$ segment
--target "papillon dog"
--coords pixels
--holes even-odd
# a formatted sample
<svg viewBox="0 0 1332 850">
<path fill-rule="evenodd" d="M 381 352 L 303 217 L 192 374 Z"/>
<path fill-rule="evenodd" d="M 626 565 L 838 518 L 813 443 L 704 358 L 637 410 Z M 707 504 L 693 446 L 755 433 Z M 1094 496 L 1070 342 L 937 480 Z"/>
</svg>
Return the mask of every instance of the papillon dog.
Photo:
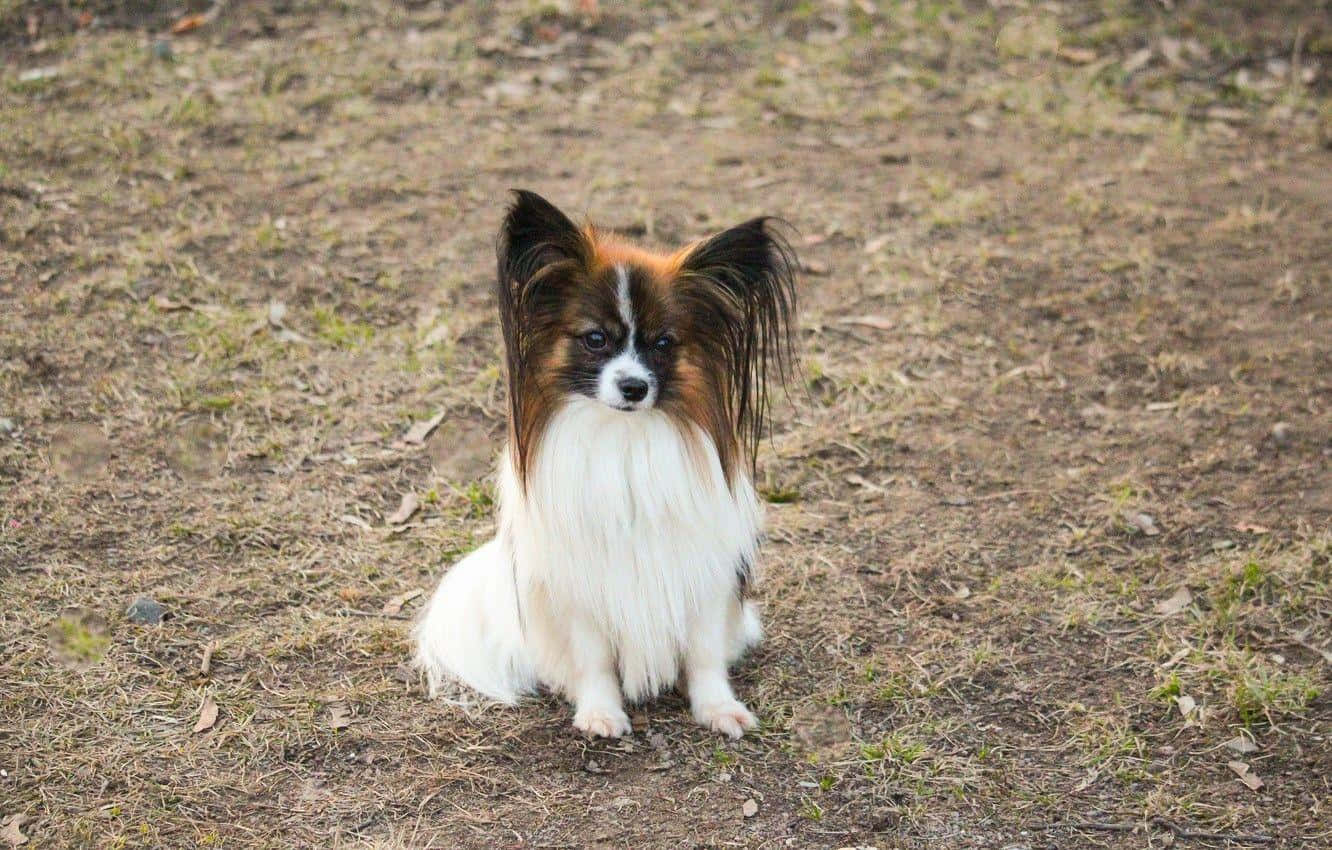
<svg viewBox="0 0 1332 850">
<path fill-rule="evenodd" d="M 517 191 L 497 238 L 499 307 L 508 389 L 508 440 L 499 460 L 497 535 L 446 572 L 415 629 L 418 663 L 425 671 L 432 696 L 451 681 L 509 705 L 543 687 L 562 695 L 574 704 L 573 725 L 587 735 L 617 737 L 633 731 L 623 703 L 642 701 L 678 684 L 699 724 L 736 739 L 757 725 L 754 716 L 733 694 L 728 668 L 761 637 L 759 611 L 751 595 L 763 514 L 753 483 L 757 446 L 770 414 L 769 382 L 785 384 L 792 369 L 796 258 L 769 218 L 754 219 L 670 254 L 653 253 L 590 225 L 581 227 L 536 193 Z"/>
</svg>

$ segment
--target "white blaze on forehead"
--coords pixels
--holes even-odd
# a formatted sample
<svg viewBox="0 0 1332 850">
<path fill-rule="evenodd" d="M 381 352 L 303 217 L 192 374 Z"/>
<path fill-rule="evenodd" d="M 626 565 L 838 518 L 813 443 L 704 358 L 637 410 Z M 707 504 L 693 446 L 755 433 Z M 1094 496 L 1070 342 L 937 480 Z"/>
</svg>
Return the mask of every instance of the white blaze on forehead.
<svg viewBox="0 0 1332 850">
<path fill-rule="evenodd" d="M 614 407 L 650 408 L 655 404 L 658 386 L 656 376 L 639 358 L 635 343 L 636 330 L 634 321 L 628 270 L 622 265 L 616 265 L 615 270 L 617 282 L 617 304 L 620 317 L 626 330 L 623 349 L 602 367 L 598 380 L 598 399 L 604 403 Z M 623 395 L 618 385 L 623 379 L 638 379 L 648 383 L 648 395 L 639 402 L 629 402 Z"/>
<path fill-rule="evenodd" d="M 632 347 L 635 326 L 632 305 L 628 272 L 623 264 L 615 266 L 618 285 L 617 296 L 619 315 L 626 328 L 626 338 Z"/>
</svg>

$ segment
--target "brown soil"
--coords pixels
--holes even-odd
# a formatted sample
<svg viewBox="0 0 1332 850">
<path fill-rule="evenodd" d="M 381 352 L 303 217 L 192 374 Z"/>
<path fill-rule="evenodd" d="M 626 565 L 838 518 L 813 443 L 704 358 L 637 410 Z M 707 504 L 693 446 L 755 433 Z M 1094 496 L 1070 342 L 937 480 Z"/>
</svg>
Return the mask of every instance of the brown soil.
<svg viewBox="0 0 1332 850">
<path fill-rule="evenodd" d="M 611 4 L 233 3 L 191 34 L 163 35 L 172 22 L 207 5 L 84 3 L 40 4 L 0 4 L 0 838 L 21 833 L 35 846 L 714 847 L 1324 847 L 1332 843 L 1332 183 L 1332 17 L 1327 4 L 860 2 L 624 10 Z M 525 187 L 652 243 L 675 244 L 763 212 L 790 220 L 802 260 L 802 376 L 760 460 L 771 525 L 762 587 L 770 636 L 736 676 L 763 729 L 735 744 L 695 728 L 676 695 L 637 709 L 634 736 L 621 742 L 583 741 L 555 699 L 471 713 L 428 701 L 405 662 L 420 595 L 386 611 L 492 532 L 488 469 L 504 423 L 491 283 L 494 233 L 510 187 Z M 166 606 L 161 626 L 131 624 L 124 610 L 141 594 Z M 403 528 L 385 524 L 407 492 L 423 506 Z M 439 411 L 446 415 L 422 446 L 400 438 Z M 194 732 L 208 700 L 217 720 Z"/>
</svg>

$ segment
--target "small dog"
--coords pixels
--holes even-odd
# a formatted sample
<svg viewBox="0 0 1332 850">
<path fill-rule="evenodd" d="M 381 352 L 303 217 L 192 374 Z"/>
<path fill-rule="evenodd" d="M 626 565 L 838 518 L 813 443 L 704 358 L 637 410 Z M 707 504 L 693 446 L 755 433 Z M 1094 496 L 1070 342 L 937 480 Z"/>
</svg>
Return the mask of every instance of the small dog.
<svg viewBox="0 0 1332 850">
<path fill-rule="evenodd" d="M 795 257 L 767 218 L 754 219 L 669 255 L 651 253 L 591 226 L 580 227 L 536 193 L 517 191 L 498 238 L 498 297 L 507 371 L 510 437 L 498 464 L 498 535 L 454 566 L 442 579 L 415 631 L 417 659 L 435 696 L 445 681 L 458 681 L 492 699 L 509 704 L 543 686 L 575 703 L 574 727 L 590 735 L 617 737 L 632 731 L 623 700 L 642 701 L 680 682 L 698 723 L 736 739 L 757 722 L 731 689 L 727 669 L 762 636 L 758 611 L 749 595 L 763 514 L 752 481 L 756 452 L 769 412 L 769 378 L 785 384 L 794 362 Z"/>
</svg>

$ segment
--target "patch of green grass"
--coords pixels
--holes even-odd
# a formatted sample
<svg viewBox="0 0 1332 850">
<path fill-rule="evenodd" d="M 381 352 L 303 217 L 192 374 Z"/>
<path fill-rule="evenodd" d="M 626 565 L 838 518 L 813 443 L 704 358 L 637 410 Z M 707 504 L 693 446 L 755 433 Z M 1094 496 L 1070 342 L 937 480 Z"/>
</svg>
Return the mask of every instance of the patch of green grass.
<svg viewBox="0 0 1332 850">
<path fill-rule="evenodd" d="M 209 125 L 215 118 L 217 110 L 216 104 L 208 97 L 191 94 L 187 94 L 174 105 L 167 116 L 167 123 L 177 127 L 199 128 Z"/>
<path fill-rule="evenodd" d="M 1272 723 L 1281 716 L 1302 715 L 1321 692 L 1307 675 L 1259 670 L 1236 681 L 1230 692 L 1230 700 L 1244 725 L 1250 726 L 1260 722 Z"/>
<path fill-rule="evenodd" d="M 1072 730 L 1072 736 L 1084 754 L 1085 763 L 1094 766 L 1117 764 L 1124 759 L 1141 758 L 1145 748 L 1143 742 L 1130 727 L 1128 719 L 1121 714 L 1091 713 L 1083 706 L 1072 709 L 1081 715 Z"/>
<path fill-rule="evenodd" d="M 883 681 L 876 692 L 875 698 L 879 703 L 900 704 L 912 699 L 916 695 L 912 688 L 910 679 L 903 673 L 898 672 L 892 674 Z"/>
<path fill-rule="evenodd" d="M 1232 627 L 1241 610 L 1251 602 L 1261 602 L 1265 593 L 1271 586 L 1272 580 L 1266 569 L 1259 562 L 1250 560 L 1240 570 L 1228 576 L 1214 597 L 1211 619 L 1215 628 L 1227 629 Z"/>
<path fill-rule="evenodd" d="M 1161 684 L 1151 689 L 1149 696 L 1154 700 L 1164 702 L 1173 705 L 1175 701 L 1182 693 L 1182 683 L 1177 674 L 1171 673 L 1167 680 Z"/>
<path fill-rule="evenodd" d="M 494 504 L 494 498 L 490 491 L 480 482 L 473 481 L 469 483 L 463 491 L 463 496 L 467 500 L 469 508 L 469 516 L 487 516 Z"/>
<path fill-rule="evenodd" d="M 909 741 L 895 733 L 886 737 L 880 743 L 862 745 L 860 752 L 862 759 L 866 762 L 886 762 L 901 765 L 909 765 L 920 759 L 926 752 L 926 746 L 918 742 Z"/>
<path fill-rule="evenodd" d="M 231 409 L 235 404 L 235 398 L 231 396 L 219 395 L 217 396 L 207 396 L 199 400 L 199 406 L 206 410 L 217 412 L 221 412 Z"/>
<path fill-rule="evenodd" d="M 281 232 L 277 226 L 271 221 L 266 220 L 255 229 L 252 234 L 256 245 L 262 253 L 271 254 L 279 252 L 284 247 L 284 240 Z"/>
<path fill-rule="evenodd" d="M 333 310 L 325 308 L 317 308 L 312 315 L 316 324 L 316 336 L 321 339 L 339 348 L 358 349 L 368 343 L 374 336 L 374 328 L 370 325 L 362 322 L 348 321 L 336 314 Z"/>
<path fill-rule="evenodd" d="M 103 657 L 110 642 L 108 636 L 95 632 L 77 618 L 63 617 L 56 622 L 56 631 L 62 647 L 81 662 L 95 663 Z"/>
<path fill-rule="evenodd" d="M 760 488 L 760 494 L 764 500 L 773 504 L 784 504 L 793 503 L 799 500 L 800 496 L 799 490 L 795 486 L 771 485 Z"/>
</svg>

